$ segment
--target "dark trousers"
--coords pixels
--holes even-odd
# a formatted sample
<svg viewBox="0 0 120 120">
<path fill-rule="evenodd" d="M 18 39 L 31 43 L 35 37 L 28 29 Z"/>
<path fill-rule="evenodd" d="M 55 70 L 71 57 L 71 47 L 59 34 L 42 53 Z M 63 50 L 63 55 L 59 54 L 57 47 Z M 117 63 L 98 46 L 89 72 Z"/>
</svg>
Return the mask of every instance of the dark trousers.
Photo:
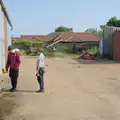
<svg viewBox="0 0 120 120">
<path fill-rule="evenodd" d="M 44 90 L 44 68 L 40 68 L 39 72 L 39 76 L 37 76 L 38 83 L 39 83 L 41 91 L 42 90 Z"/>
<path fill-rule="evenodd" d="M 17 69 L 10 69 L 9 75 L 11 80 L 11 84 L 13 89 L 16 89 L 17 85 L 17 81 L 19 73 L 19 70 Z"/>
</svg>

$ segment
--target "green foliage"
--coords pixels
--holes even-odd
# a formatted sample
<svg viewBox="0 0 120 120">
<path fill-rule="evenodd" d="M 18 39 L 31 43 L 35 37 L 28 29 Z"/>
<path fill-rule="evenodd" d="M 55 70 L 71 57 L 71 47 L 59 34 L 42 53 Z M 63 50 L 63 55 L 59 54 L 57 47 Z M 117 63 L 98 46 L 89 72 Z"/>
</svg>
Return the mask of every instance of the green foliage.
<svg viewBox="0 0 120 120">
<path fill-rule="evenodd" d="M 26 40 L 14 40 L 12 43 L 12 45 L 21 45 L 27 47 L 32 47 L 32 41 Z"/>
<path fill-rule="evenodd" d="M 103 36 L 103 30 L 101 29 L 97 30 L 96 28 L 90 28 L 84 31 L 87 32 L 92 33 L 98 35 L 102 40 Z"/>
<path fill-rule="evenodd" d="M 89 45 L 87 52 L 88 50 L 88 54 L 89 53 L 95 56 L 99 56 L 99 54 L 98 45 L 92 44 L 94 45 Z"/>
<path fill-rule="evenodd" d="M 72 53 L 73 49 L 73 44 L 69 44 L 65 43 L 67 44 L 63 43 L 59 43 L 58 45 L 57 43 L 56 49 L 57 47 L 56 52 L 68 53 L 68 54 Z"/>
<path fill-rule="evenodd" d="M 32 42 L 32 47 L 44 47 L 44 43 L 42 42 Z"/>
<path fill-rule="evenodd" d="M 20 55 L 22 56 L 26 54 L 25 50 L 20 50 Z"/>
<path fill-rule="evenodd" d="M 88 46 L 88 50 L 98 50 L 99 45 L 97 44 L 92 44 Z"/>
<path fill-rule="evenodd" d="M 97 35 L 102 39 L 103 39 L 103 30 L 101 29 L 97 31 Z"/>
<path fill-rule="evenodd" d="M 68 54 L 72 54 L 72 48 L 66 48 L 64 52 Z"/>
<path fill-rule="evenodd" d="M 109 26 L 120 27 L 120 19 L 119 19 L 115 17 L 111 17 L 107 23 L 106 25 Z"/>
<path fill-rule="evenodd" d="M 58 57 L 62 58 L 67 57 L 79 57 L 79 54 L 72 54 L 69 52 L 69 48 L 68 51 L 66 48 L 66 52 L 54 52 L 46 50 L 44 50 L 44 55 L 47 57 Z M 37 53 L 33 52 L 35 53 L 31 52 L 27 52 L 24 50 L 20 50 L 20 54 L 23 56 L 36 56 L 39 54 L 36 52 Z"/>
<path fill-rule="evenodd" d="M 97 34 L 97 29 L 93 28 L 88 28 L 90 29 L 85 30 L 85 32 L 94 33 L 92 34 Z"/>
<path fill-rule="evenodd" d="M 39 53 L 32 52 L 31 53 L 27 53 L 28 56 L 37 56 L 38 54 Z"/>
<path fill-rule="evenodd" d="M 45 50 L 44 55 L 50 57 L 54 57 L 54 52 L 46 51 Z"/>
<path fill-rule="evenodd" d="M 77 57 L 75 58 L 79 57 L 79 54 L 71 54 L 59 52 L 55 52 L 54 55 L 54 57 L 66 58 L 64 57 L 69 58 L 67 57 L 72 58 L 70 57 L 74 58 Z"/>
<path fill-rule="evenodd" d="M 23 56 L 37 56 L 39 54 L 37 52 L 33 52 L 22 50 L 20 50 L 20 55 Z"/>
<path fill-rule="evenodd" d="M 13 46 L 18 45 L 26 47 L 43 47 L 44 45 L 44 43 L 42 42 L 35 42 L 28 40 L 13 40 L 12 44 Z"/>
<path fill-rule="evenodd" d="M 62 26 L 61 26 L 57 28 L 56 27 L 55 32 L 68 32 L 69 30 L 69 28 Z"/>
</svg>

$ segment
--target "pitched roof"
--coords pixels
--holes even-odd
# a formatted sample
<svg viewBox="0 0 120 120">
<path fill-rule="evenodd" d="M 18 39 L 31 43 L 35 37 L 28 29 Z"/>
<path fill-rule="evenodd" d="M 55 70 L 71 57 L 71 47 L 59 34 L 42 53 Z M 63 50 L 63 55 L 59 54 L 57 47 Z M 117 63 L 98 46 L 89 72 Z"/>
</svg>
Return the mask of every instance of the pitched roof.
<svg viewBox="0 0 120 120">
<path fill-rule="evenodd" d="M 37 41 L 47 42 L 52 41 L 54 38 L 54 36 L 50 36 L 38 35 L 22 35 L 21 38 L 21 40 L 29 40 L 39 42 Z"/>
<path fill-rule="evenodd" d="M 72 32 L 56 33 L 51 33 L 48 35 L 21 35 L 21 36 L 20 38 L 16 37 L 18 38 L 12 38 L 15 40 L 28 40 L 35 41 L 50 42 L 48 41 L 55 42 L 57 41 L 69 43 L 70 42 L 96 42 L 100 40 L 100 39 L 97 35 L 90 33 L 77 33 L 70 31 Z"/>
<path fill-rule="evenodd" d="M 90 33 L 81 33 L 69 32 L 65 32 L 61 37 L 61 39 L 63 39 L 62 43 L 63 42 L 96 42 L 100 40 L 100 36 L 99 38 L 97 35 Z M 60 39 L 60 38 L 59 37 L 59 39 Z"/>
<path fill-rule="evenodd" d="M 100 39 L 100 37 L 95 34 L 91 33 L 76 33 L 77 37 L 83 41 L 91 42 L 91 41 L 95 42 L 93 41 L 99 41 Z"/>
<path fill-rule="evenodd" d="M 21 38 L 19 37 L 13 37 L 10 39 L 15 40 L 21 40 Z"/>
<path fill-rule="evenodd" d="M 64 32 L 51 32 L 53 33 L 49 33 L 48 36 L 56 36 L 56 37 L 63 33 Z"/>
</svg>

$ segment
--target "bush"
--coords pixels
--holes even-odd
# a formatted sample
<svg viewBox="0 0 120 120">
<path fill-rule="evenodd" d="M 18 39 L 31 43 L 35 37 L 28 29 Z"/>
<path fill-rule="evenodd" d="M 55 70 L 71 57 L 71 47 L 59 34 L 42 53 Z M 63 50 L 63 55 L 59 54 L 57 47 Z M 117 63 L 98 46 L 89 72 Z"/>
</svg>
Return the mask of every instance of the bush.
<svg viewBox="0 0 120 120">
<path fill-rule="evenodd" d="M 14 46 L 18 45 L 17 46 L 19 45 L 25 47 L 44 47 L 44 42 L 35 42 L 28 40 L 13 40 L 12 45 Z"/>
<path fill-rule="evenodd" d="M 98 46 L 96 45 L 91 45 L 90 47 L 89 45 L 88 52 L 96 57 L 100 56 Z"/>
<path fill-rule="evenodd" d="M 66 48 L 65 51 L 65 53 L 70 54 L 72 53 L 72 48 Z"/>
<path fill-rule="evenodd" d="M 44 47 L 44 43 L 42 42 L 32 42 L 32 47 Z"/>
<path fill-rule="evenodd" d="M 22 55 L 22 56 L 26 54 L 25 50 L 20 50 L 20 55 Z"/>
<path fill-rule="evenodd" d="M 46 51 L 45 50 L 44 55 L 47 56 L 54 57 L 54 52 Z"/>
<path fill-rule="evenodd" d="M 39 54 L 37 53 L 29 53 L 26 55 L 33 56 L 37 56 Z"/>
<path fill-rule="evenodd" d="M 14 40 L 12 43 L 13 46 L 17 45 L 21 45 L 25 47 L 32 47 L 32 41 L 26 40 Z"/>
</svg>

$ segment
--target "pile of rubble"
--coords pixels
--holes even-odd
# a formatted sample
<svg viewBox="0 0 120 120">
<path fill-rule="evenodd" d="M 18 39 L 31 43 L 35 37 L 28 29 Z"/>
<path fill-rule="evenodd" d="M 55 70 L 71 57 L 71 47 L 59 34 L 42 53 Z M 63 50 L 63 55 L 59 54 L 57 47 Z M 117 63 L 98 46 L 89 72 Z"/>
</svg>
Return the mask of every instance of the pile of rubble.
<svg viewBox="0 0 120 120">
<path fill-rule="evenodd" d="M 79 58 L 77 59 L 90 60 L 94 60 L 95 58 L 95 56 L 85 51 L 81 51 L 83 52 L 81 53 Z"/>
</svg>

